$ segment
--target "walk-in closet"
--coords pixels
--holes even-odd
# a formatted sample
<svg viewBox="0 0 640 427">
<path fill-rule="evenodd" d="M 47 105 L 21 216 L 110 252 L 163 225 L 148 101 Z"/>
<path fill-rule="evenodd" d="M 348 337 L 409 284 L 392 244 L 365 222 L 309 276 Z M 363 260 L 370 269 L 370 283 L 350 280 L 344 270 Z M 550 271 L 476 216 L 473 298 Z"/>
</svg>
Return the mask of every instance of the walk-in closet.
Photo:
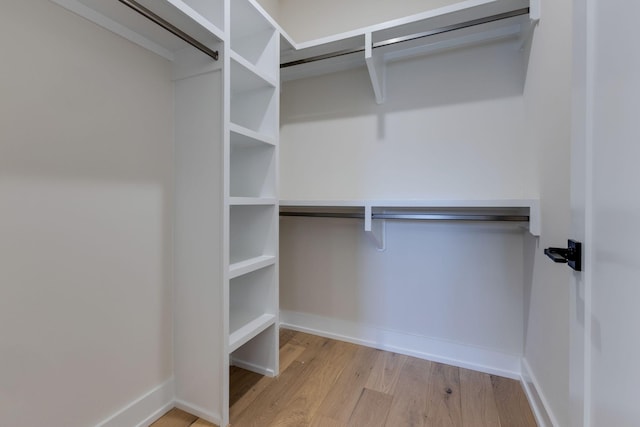
<svg viewBox="0 0 640 427">
<path fill-rule="evenodd" d="M 4 57 L 0 87 L 0 271 L 0 425 L 10 427 L 43 425 L 121 427 L 150 425 L 169 411 L 193 417 L 194 425 L 234 425 L 234 381 L 241 377 L 244 393 L 268 388 L 259 378 L 279 378 L 281 366 L 299 371 L 323 345 L 358 380 L 341 382 L 355 389 L 333 403 L 366 401 L 372 410 L 353 409 L 366 419 L 403 413 L 393 400 L 409 398 L 410 388 L 387 394 L 389 384 L 376 374 L 360 377 L 358 362 L 409 370 L 395 376 L 392 383 L 434 366 L 451 366 L 458 381 L 479 375 L 483 385 L 513 397 L 517 388 L 538 426 L 569 426 L 572 412 L 570 386 L 572 280 L 580 278 L 564 264 L 574 249 L 559 249 L 571 236 L 571 144 L 575 102 L 572 1 L 539 0 L 326 0 L 9 0 L 1 5 L 0 40 Z M 330 420 L 334 406 L 317 403 L 318 419 Z M 453 372 L 434 367 L 441 379 Z M 443 381 L 443 394 L 457 394 Z"/>
</svg>

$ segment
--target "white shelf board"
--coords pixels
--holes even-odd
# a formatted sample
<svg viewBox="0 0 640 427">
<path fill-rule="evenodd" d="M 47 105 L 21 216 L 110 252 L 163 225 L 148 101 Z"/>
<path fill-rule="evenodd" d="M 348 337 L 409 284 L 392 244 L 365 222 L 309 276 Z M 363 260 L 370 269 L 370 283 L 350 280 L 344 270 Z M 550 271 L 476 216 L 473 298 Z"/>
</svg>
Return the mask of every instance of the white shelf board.
<svg viewBox="0 0 640 427">
<path fill-rule="evenodd" d="M 231 50 L 230 53 L 231 58 L 239 67 L 233 69 L 232 74 L 232 78 L 238 80 L 232 84 L 242 85 L 243 87 L 247 86 L 251 88 L 257 89 L 265 87 L 276 87 L 277 84 L 274 78 L 264 73 L 251 63 L 235 51 Z M 240 76 L 235 76 L 234 72 L 241 72 Z M 247 72 L 255 76 L 246 76 Z"/>
<path fill-rule="evenodd" d="M 173 61 L 175 52 L 188 46 L 188 44 L 151 21 L 116 0 L 51 0 L 63 7 L 135 43 L 168 59 Z M 225 32 L 205 18 L 184 2 L 180 0 L 144 0 L 143 4 L 161 17 L 206 46 L 213 48 L 225 38 Z"/>
<path fill-rule="evenodd" d="M 314 207 L 323 208 L 361 208 L 369 212 L 377 208 L 443 208 L 462 209 L 466 208 L 470 209 L 479 208 L 527 208 L 529 211 L 529 232 L 535 236 L 539 236 L 541 228 L 540 211 L 540 206 L 539 199 L 459 199 L 455 200 L 433 199 L 375 200 L 370 199 L 352 200 L 330 200 L 326 199 L 322 200 L 290 200 L 285 199 L 279 201 L 279 206 L 284 208 L 291 207 L 301 207 L 310 208 Z"/>
<path fill-rule="evenodd" d="M 286 60 L 294 59 L 300 59 L 306 56 L 305 50 L 311 51 L 312 49 L 351 39 L 355 40 L 367 33 L 375 34 L 374 41 L 389 38 L 394 38 L 400 35 L 415 33 L 417 29 L 435 28 L 508 12 L 529 7 L 530 0 L 463 0 L 453 4 L 425 11 L 420 13 L 367 26 L 337 34 L 306 41 L 292 41 L 292 45 L 298 52 L 290 57 L 286 55 Z M 314 51 L 313 55 L 317 55 L 321 51 Z M 347 49 L 347 44 L 342 46 Z M 287 35 L 288 40 L 292 38 Z"/>
<path fill-rule="evenodd" d="M 257 257 L 235 263 L 230 265 L 229 270 L 229 278 L 232 279 L 272 265 L 276 263 L 276 256 L 263 255 Z"/>
<path fill-rule="evenodd" d="M 291 200 L 280 200 L 280 206 L 308 206 L 331 207 L 363 207 L 367 206 L 376 207 L 434 207 L 453 208 L 476 207 L 529 207 L 534 204 L 538 203 L 539 199 L 454 199 L 450 200 L 444 199 L 378 199 L 344 199 L 332 200 L 328 199 L 316 200 Z"/>
<path fill-rule="evenodd" d="M 235 145 L 250 147 L 260 146 L 262 144 L 266 144 L 274 146 L 276 145 L 276 141 L 273 137 L 259 133 L 235 123 L 229 123 L 229 129 L 231 133 L 231 143 Z"/>
<path fill-rule="evenodd" d="M 266 197 L 229 197 L 229 205 L 234 206 L 250 206 L 273 205 L 277 205 L 277 199 L 270 197 L 264 198 Z"/>
<path fill-rule="evenodd" d="M 234 313 L 232 308 L 231 318 L 232 316 L 232 323 L 234 320 L 242 323 L 229 334 L 229 353 L 233 352 L 269 327 L 275 324 L 276 316 L 268 313 L 262 314 L 256 317 L 246 312 Z"/>
<path fill-rule="evenodd" d="M 282 81 L 294 80 L 358 67 L 364 65 L 365 37 L 368 33 L 374 43 L 424 33 L 438 29 L 528 8 L 531 0 L 466 0 L 413 15 L 377 24 L 338 34 L 298 43 L 294 42 L 291 47 L 285 45 L 281 50 L 281 64 L 338 52 L 361 49 L 362 51 L 340 57 L 286 67 L 281 69 Z M 384 62 L 407 57 L 427 54 L 432 52 L 485 42 L 510 38 L 516 42 L 523 26 L 528 24 L 530 18 L 526 15 L 515 17 L 423 38 L 409 42 L 398 43 L 379 49 L 384 55 Z"/>
<path fill-rule="evenodd" d="M 251 64 L 243 58 L 232 52 L 231 57 L 232 61 L 231 66 L 231 89 L 232 93 L 238 93 L 252 91 L 269 88 L 274 90 L 276 86 L 276 81 L 261 73 Z"/>
</svg>

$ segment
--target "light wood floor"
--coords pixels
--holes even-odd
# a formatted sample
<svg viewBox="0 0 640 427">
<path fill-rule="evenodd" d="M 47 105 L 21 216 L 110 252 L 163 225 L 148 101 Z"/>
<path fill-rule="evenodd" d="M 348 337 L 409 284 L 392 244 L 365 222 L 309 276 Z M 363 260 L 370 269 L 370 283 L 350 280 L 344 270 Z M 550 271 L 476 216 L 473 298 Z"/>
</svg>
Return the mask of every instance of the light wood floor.
<svg viewBox="0 0 640 427">
<path fill-rule="evenodd" d="M 287 427 L 402 427 L 409 426 L 440 427 L 452 426 L 469 427 L 535 427 L 536 423 L 519 382 L 504 378 L 306 334 L 283 329 L 280 333 L 280 377 L 268 378 L 235 367 L 231 368 L 230 415 L 232 427 L 267 427 L 272 426 Z M 204 427 L 213 425 L 175 408 L 151 426 L 156 427 Z"/>
</svg>

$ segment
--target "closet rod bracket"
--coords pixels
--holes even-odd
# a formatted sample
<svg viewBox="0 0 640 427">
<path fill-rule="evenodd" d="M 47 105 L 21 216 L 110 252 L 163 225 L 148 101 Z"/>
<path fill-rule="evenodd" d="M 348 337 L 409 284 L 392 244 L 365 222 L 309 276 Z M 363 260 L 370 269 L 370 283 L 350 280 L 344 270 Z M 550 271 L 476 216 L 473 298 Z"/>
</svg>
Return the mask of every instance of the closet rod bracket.
<svg viewBox="0 0 640 427">
<path fill-rule="evenodd" d="M 364 222 L 364 228 L 365 232 L 373 241 L 379 251 L 384 251 L 386 248 L 386 221 L 383 219 L 375 219 L 373 213 L 372 205 L 365 205 Z"/>
</svg>

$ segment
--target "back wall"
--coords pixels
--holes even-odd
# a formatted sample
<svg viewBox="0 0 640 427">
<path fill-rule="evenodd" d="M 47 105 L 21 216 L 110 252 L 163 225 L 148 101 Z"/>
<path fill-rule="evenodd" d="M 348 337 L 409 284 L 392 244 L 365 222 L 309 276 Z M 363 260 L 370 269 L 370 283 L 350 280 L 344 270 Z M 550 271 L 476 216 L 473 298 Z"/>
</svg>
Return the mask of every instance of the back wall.
<svg viewBox="0 0 640 427">
<path fill-rule="evenodd" d="M 502 43 L 440 53 L 389 64 L 387 76 L 387 102 L 377 106 L 365 68 L 285 83 L 282 95 L 281 136 L 281 199 L 505 199 L 536 198 L 534 149 L 525 137 L 522 55 L 514 45 Z M 518 376 L 524 340 L 524 232 L 521 228 L 501 225 L 404 222 L 387 222 L 386 251 L 379 252 L 364 234 L 362 221 L 306 218 L 282 218 L 281 223 L 281 320 L 293 326 L 323 332 L 433 359 L 510 376 Z"/>
</svg>

